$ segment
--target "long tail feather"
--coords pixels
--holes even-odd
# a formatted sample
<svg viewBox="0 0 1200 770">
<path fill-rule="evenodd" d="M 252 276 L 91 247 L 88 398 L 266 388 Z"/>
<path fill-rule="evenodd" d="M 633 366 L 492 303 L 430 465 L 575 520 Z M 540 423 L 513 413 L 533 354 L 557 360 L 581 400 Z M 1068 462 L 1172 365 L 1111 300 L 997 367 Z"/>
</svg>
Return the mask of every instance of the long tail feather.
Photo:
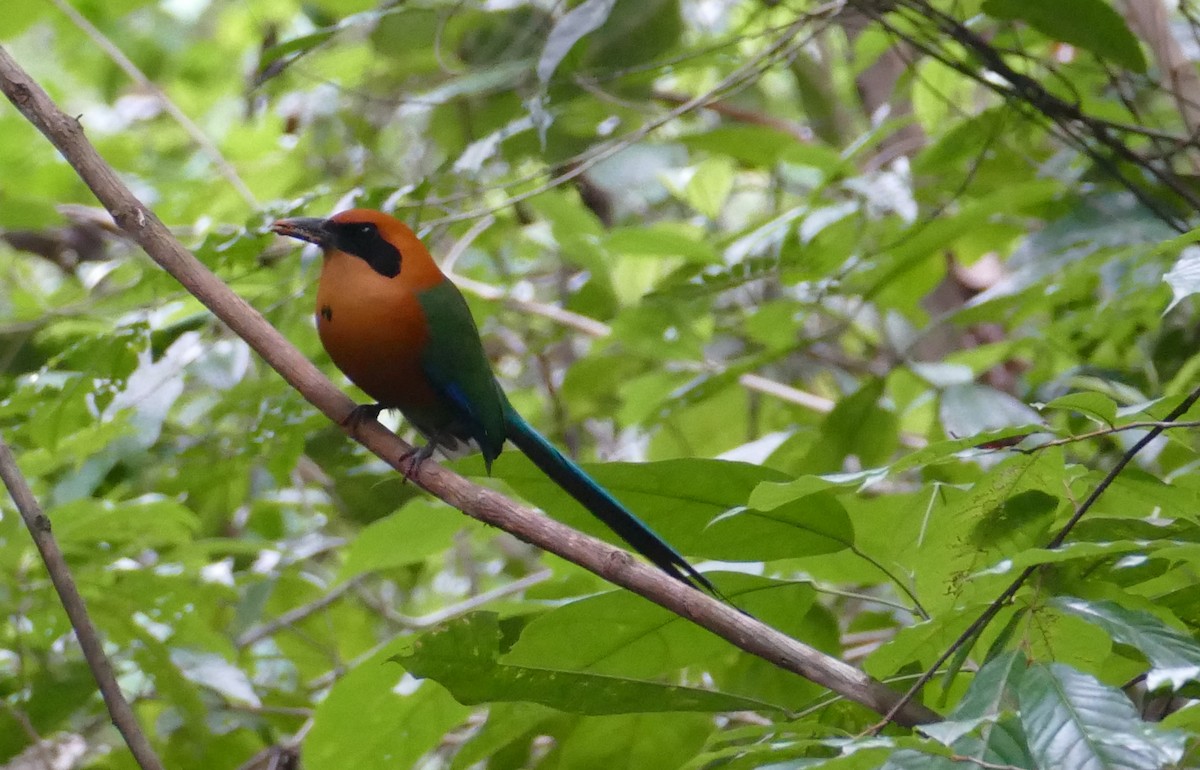
<svg viewBox="0 0 1200 770">
<path fill-rule="evenodd" d="M 720 597 L 720 592 L 678 552 L 533 428 L 510 405 L 506 405 L 505 422 L 507 436 L 537 467 L 633 548 L 665 572 L 681 581 Z"/>
</svg>

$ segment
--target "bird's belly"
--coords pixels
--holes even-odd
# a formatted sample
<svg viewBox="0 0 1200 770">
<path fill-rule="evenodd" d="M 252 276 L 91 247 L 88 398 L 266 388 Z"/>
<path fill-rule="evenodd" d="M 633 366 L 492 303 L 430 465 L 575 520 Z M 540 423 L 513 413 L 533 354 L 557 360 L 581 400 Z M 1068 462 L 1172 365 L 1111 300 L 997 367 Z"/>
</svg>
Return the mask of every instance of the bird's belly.
<svg viewBox="0 0 1200 770">
<path fill-rule="evenodd" d="M 336 366 L 356 385 L 380 404 L 406 413 L 427 408 L 437 403 L 436 395 L 430 386 L 421 364 L 421 354 L 428 341 L 428 336 L 423 327 L 424 317 L 410 318 L 403 314 L 381 312 L 380 306 L 363 297 L 348 301 L 334 301 L 319 297 L 317 311 L 318 332 L 323 345 Z"/>
</svg>

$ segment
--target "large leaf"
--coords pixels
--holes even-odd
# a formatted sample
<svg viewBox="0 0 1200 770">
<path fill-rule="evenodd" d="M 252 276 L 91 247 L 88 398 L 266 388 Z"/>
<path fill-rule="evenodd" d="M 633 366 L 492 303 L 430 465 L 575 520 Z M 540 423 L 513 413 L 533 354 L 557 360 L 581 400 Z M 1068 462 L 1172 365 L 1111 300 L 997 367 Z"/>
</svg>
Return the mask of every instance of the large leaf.
<svg viewBox="0 0 1200 770">
<path fill-rule="evenodd" d="M 1134 706 L 1123 693 L 1071 667 L 1060 664 L 1030 666 L 1017 686 L 1021 717 L 1032 754 L 1041 767 L 1068 768 L 1075 770 L 1155 770 L 1180 759 L 1183 752 L 1183 736 L 1177 733 L 1168 733 L 1142 721 Z"/>
<path fill-rule="evenodd" d="M 543 666 L 644 678 L 661 676 L 688 666 L 705 665 L 732 649 L 728 642 L 660 607 L 626 591 L 611 591 L 569 603 L 530 620 L 503 662 L 527 666 Z M 712 577 L 737 607 L 777 626 L 791 630 L 814 603 L 818 595 L 809 584 L 770 580 L 754 576 L 724 573 Z"/>
<path fill-rule="evenodd" d="M 139 547 L 172 545 L 186 542 L 198 529 L 198 519 L 192 511 L 177 501 L 154 496 L 119 503 L 93 498 L 82 499 L 54 508 L 47 513 L 59 542 L 67 549 L 93 547 L 99 544 L 127 544 Z"/>
<path fill-rule="evenodd" d="M 697 551 L 721 559 L 756 561 L 803 557 L 835 552 L 854 546 L 853 525 L 845 508 L 835 496 L 826 492 L 818 492 L 765 511 L 749 508 L 737 509 L 716 520 L 701 533 Z"/>
<path fill-rule="evenodd" d="M 1146 611 L 1124 607 L 1111 601 L 1089 601 L 1072 597 L 1055 597 L 1051 602 L 1053 606 L 1082 618 L 1101 627 L 1110 633 L 1115 641 L 1132 646 L 1146 656 L 1152 666 L 1147 675 L 1147 685 L 1152 691 L 1166 684 L 1177 690 L 1188 682 L 1200 679 L 1200 645 L 1188 635 L 1165 624 L 1161 619 Z"/>
<path fill-rule="evenodd" d="M 617 0 L 586 0 L 562 16 L 555 24 L 547 38 L 544 48 L 537 65 L 538 78 L 543 84 L 548 82 L 560 63 L 574 45 L 582 38 L 602 26 L 611 12 Z"/>
<path fill-rule="evenodd" d="M 436 680 L 450 691 L 459 702 L 468 705 L 492 702 L 532 702 L 572 713 L 593 715 L 680 711 L 714 712 L 747 709 L 772 709 L 770 704 L 713 691 L 575 671 L 505 664 L 499 661 L 501 636 L 497 615 L 479 611 L 424 635 L 394 657 L 416 676 Z"/>
<path fill-rule="evenodd" d="M 420 757 L 437 746 L 447 732 L 467 718 L 471 710 L 457 703 L 447 691 L 436 683 L 416 681 L 399 666 L 386 660 L 399 646 L 394 644 L 341 678 L 321 702 L 313 716 L 313 726 L 303 743 L 305 766 L 318 770 L 353 767 L 365 770 L 415 766 Z"/>
<path fill-rule="evenodd" d="M 703 530 L 718 517 L 742 509 L 755 486 L 764 481 L 784 481 L 786 475 L 768 468 L 748 464 L 696 458 L 644 463 L 611 463 L 584 466 L 588 473 L 667 540 L 686 553 L 704 540 Z M 511 485 L 526 498 L 560 520 L 591 533 L 606 534 L 606 529 L 589 515 L 562 490 L 525 458 L 515 453 L 505 453 L 493 465 L 494 474 Z"/>
<path fill-rule="evenodd" d="M 446 550 L 452 545 L 454 533 L 467 526 L 469 521 L 453 509 L 425 498 L 418 498 L 408 502 L 398 511 L 363 528 L 350 546 L 349 553 L 339 572 L 339 580 L 346 580 L 362 573 L 388 569 L 420 561 L 432 555 Z"/>
<path fill-rule="evenodd" d="M 1050 38 L 1075 45 L 1137 72 L 1146 72 L 1146 61 L 1138 41 L 1119 14 L 1105 0 L 1057 0 L 1053 3 L 1045 3 L 1038 0 L 985 0 L 981 8 L 992 17 L 1004 19 L 1021 19 Z"/>
</svg>

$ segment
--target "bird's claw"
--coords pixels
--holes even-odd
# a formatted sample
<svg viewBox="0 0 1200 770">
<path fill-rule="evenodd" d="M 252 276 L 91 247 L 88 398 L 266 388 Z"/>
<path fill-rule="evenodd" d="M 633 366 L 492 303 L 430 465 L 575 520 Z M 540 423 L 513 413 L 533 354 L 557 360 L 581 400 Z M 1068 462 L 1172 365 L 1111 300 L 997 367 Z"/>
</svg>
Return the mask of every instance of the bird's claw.
<svg viewBox="0 0 1200 770">
<path fill-rule="evenodd" d="M 355 406 L 347 416 L 341 422 L 342 426 L 353 434 L 357 434 L 364 423 L 376 420 L 385 407 L 380 404 L 361 404 Z"/>
<path fill-rule="evenodd" d="M 413 447 L 406 451 L 398 458 L 397 463 L 402 475 L 402 485 L 411 480 L 415 481 L 415 474 L 422 463 L 432 455 L 433 451 L 432 444 L 420 447 Z"/>
</svg>

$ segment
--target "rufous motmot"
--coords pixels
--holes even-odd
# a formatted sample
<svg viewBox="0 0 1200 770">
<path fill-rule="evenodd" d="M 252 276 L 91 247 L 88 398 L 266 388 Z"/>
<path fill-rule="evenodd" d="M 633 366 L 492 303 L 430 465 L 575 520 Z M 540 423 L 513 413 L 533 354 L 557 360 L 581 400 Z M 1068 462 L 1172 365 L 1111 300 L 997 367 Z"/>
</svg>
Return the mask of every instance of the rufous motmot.
<svg viewBox="0 0 1200 770">
<path fill-rule="evenodd" d="M 318 245 L 324 254 L 315 308 L 319 337 L 337 368 L 378 403 L 356 408 L 354 421 L 376 416 L 384 409 L 398 409 L 428 442 L 410 457 L 409 474 L 437 448 L 454 449 L 472 440 L 482 452 L 488 471 L 507 439 L 521 449 L 538 468 L 637 551 L 674 578 L 717 594 L 713 585 L 678 552 L 518 415 L 493 376 L 475 323 L 462 294 L 437 266 L 427 249 L 408 226 L 383 212 L 353 208 L 329 218 L 286 218 L 271 225 L 274 232 Z"/>
</svg>

